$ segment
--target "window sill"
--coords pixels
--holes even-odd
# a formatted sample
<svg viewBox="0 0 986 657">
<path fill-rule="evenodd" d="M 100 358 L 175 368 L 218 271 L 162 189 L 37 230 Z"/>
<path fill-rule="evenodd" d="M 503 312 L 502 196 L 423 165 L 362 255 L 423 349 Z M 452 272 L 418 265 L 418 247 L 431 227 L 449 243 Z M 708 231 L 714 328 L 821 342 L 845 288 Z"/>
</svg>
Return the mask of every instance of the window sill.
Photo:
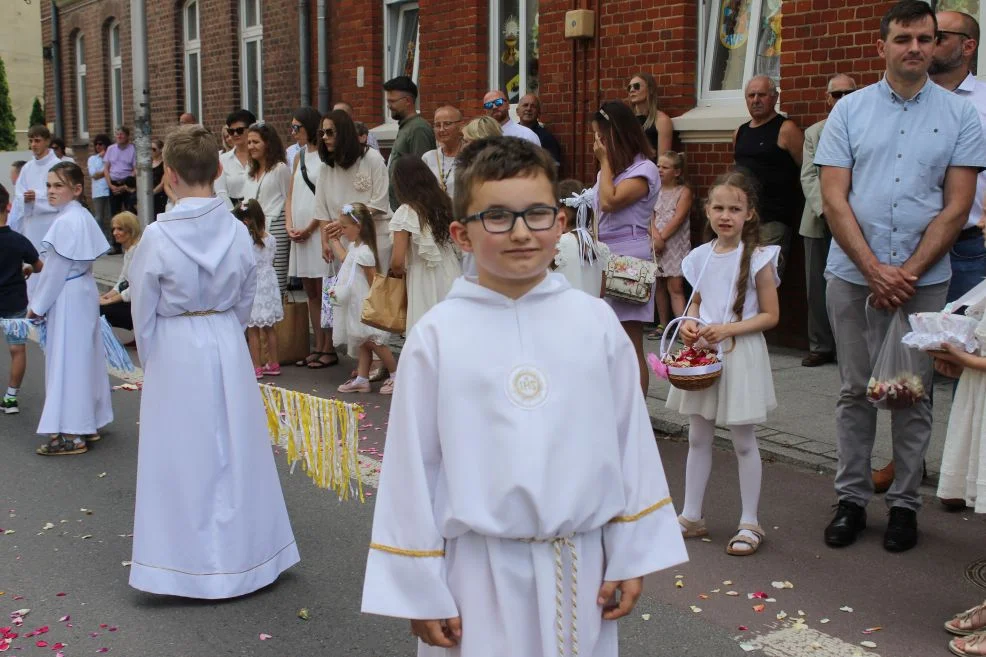
<svg viewBox="0 0 986 657">
<path fill-rule="evenodd" d="M 732 141 L 734 132 L 738 126 L 750 119 L 749 115 L 744 102 L 740 100 L 735 103 L 728 103 L 717 105 L 709 104 L 695 108 L 678 117 L 672 119 L 675 131 L 679 133 L 682 143 L 728 143 Z"/>
</svg>

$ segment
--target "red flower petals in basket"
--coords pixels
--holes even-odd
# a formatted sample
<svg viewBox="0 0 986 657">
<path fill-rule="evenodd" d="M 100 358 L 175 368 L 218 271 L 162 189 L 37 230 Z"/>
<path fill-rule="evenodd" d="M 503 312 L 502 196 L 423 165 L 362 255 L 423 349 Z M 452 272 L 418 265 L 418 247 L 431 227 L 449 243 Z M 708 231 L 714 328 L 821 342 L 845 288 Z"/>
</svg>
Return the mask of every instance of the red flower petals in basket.
<svg viewBox="0 0 986 657">
<path fill-rule="evenodd" d="M 704 346 L 693 346 L 681 348 L 672 353 L 668 342 L 673 344 L 678 332 L 676 327 L 672 333 L 672 327 L 686 321 L 694 321 L 699 324 L 706 324 L 701 319 L 692 317 L 679 317 L 669 323 L 662 338 L 660 363 L 667 372 L 667 378 L 674 387 L 688 391 L 696 391 L 708 388 L 715 384 L 721 374 L 722 366 L 722 356 L 720 347 L 714 349 Z M 654 368 L 659 375 L 663 373 Z"/>
</svg>

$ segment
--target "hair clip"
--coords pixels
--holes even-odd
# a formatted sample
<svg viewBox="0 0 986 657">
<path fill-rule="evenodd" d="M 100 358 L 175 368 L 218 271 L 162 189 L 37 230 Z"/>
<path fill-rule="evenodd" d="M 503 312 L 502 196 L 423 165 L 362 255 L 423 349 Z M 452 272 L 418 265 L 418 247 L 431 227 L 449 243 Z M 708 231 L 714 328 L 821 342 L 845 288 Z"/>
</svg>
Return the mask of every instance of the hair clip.
<svg viewBox="0 0 986 657">
<path fill-rule="evenodd" d="M 356 216 L 354 212 L 354 207 L 350 204 L 345 204 L 341 209 L 342 213 L 347 215 L 353 219 L 358 225 L 362 223 L 360 221 Z"/>
<path fill-rule="evenodd" d="M 611 120 L 609 116 L 605 110 L 601 107 L 600 106 L 599 112 L 602 117 L 606 120 L 609 121 Z"/>
<path fill-rule="evenodd" d="M 241 202 L 240 207 L 241 210 L 246 211 L 249 209 L 248 201 L 246 200 L 245 200 Z"/>
</svg>

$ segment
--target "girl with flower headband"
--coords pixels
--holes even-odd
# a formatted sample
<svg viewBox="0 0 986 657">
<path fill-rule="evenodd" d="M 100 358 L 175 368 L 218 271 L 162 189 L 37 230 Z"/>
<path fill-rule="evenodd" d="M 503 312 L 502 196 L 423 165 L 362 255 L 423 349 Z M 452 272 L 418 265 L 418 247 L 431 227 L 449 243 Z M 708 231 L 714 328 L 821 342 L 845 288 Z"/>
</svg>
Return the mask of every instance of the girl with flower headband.
<svg viewBox="0 0 986 657">
<path fill-rule="evenodd" d="M 397 362 L 388 346 L 391 334 L 361 323 L 362 306 L 370 291 L 371 282 L 380 270 L 373 211 L 363 203 L 345 204 L 338 219 L 341 235 L 330 238 L 329 244 L 336 259 L 342 262 L 334 287 L 328 293 L 334 304 L 333 341 L 336 346 L 346 344 L 348 356 L 358 359 L 356 376 L 338 387 L 338 391 L 344 393 L 361 393 L 370 392 L 369 372 L 373 355 L 377 355 L 390 375 L 378 392 L 389 395 L 393 393 Z M 349 244 L 348 251 L 339 238 L 344 236 Z"/>
<path fill-rule="evenodd" d="M 592 189 L 585 189 L 580 181 L 569 179 L 559 182 L 559 201 L 566 218 L 565 231 L 558 242 L 554 265 L 555 271 L 564 275 L 572 286 L 598 298 L 602 296 L 604 271 L 610 256 L 609 248 L 594 237 L 595 232 L 592 217 L 594 198 Z"/>
<path fill-rule="evenodd" d="M 658 158 L 658 169 L 661 180 L 661 186 L 655 206 L 651 229 L 653 245 L 658 264 L 657 283 L 655 297 L 659 318 L 658 328 L 648 336 L 652 339 L 659 339 L 666 325 L 670 320 L 683 314 L 686 299 L 681 263 L 691 248 L 689 219 L 692 207 L 693 195 L 684 180 L 684 154 L 668 150 Z"/>
<path fill-rule="evenodd" d="M 284 315 L 277 275 L 274 268 L 274 262 L 277 246 L 276 238 L 266 230 L 264 211 L 255 199 L 249 199 L 234 208 L 233 215 L 247 227 L 252 241 L 257 268 L 256 273 L 257 283 L 253 306 L 247 328 L 247 338 L 256 378 L 260 379 L 264 376 L 277 376 L 281 374 L 278 356 L 278 343 L 274 325 L 283 319 Z M 262 363 L 261 344 L 261 333 L 266 341 L 267 363 Z"/>
</svg>

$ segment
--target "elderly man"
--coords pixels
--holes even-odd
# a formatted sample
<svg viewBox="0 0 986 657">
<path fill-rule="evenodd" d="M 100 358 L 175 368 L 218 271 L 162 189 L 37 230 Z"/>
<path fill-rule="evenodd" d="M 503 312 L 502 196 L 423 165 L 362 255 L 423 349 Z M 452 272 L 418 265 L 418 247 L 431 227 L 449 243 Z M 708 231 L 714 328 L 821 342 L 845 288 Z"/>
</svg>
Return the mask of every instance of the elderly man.
<svg viewBox="0 0 986 657">
<path fill-rule="evenodd" d="M 814 163 L 815 151 L 827 120 L 823 119 L 805 130 L 801 175 L 801 183 L 806 201 L 799 231 L 804 240 L 804 246 L 808 311 L 808 332 L 810 352 L 802 361 L 802 366 L 814 367 L 835 361 L 835 345 L 826 308 L 824 273 L 831 240 L 831 234 L 825 223 L 817 168 Z M 826 100 L 830 110 L 840 99 L 856 90 L 856 84 L 852 77 L 838 73 L 828 81 Z"/>
<path fill-rule="evenodd" d="M 951 274 L 948 252 L 966 222 L 975 194 L 977 174 L 986 166 L 986 140 L 974 105 L 930 81 L 928 73 L 936 43 L 937 23 L 930 5 L 920 0 L 901 0 L 883 16 L 877 50 L 887 64 L 884 79 L 841 100 L 832 110 L 814 159 L 820 170 L 824 214 L 834 239 L 827 263 L 827 305 L 836 342 L 842 387 L 836 410 L 839 467 L 834 482 L 839 499 L 837 511 L 824 533 L 826 544 L 835 547 L 851 545 L 866 525 L 866 506 L 874 492 L 870 466 L 878 411 L 866 397 L 873 363 L 898 308 L 907 314 L 943 308 Z M 916 514 L 921 505 L 922 464 L 931 437 L 931 401 L 925 393 L 911 406 L 892 410 L 892 436 L 896 478 L 885 499 L 891 511 L 884 537 L 884 549 L 897 552 L 913 548 L 918 538 Z M 914 371 L 927 391 L 932 385 L 932 364 L 928 355 L 912 352 Z"/>
<path fill-rule="evenodd" d="M 487 115 L 494 119 L 500 124 L 504 136 L 516 137 L 530 141 L 540 146 L 541 142 L 537 135 L 530 129 L 519 124 L 511 119 L 509 115 L 509 103 L 505 94 L 497 89 L 489 92 L 483 97 L 483 107 Z"/>
<path fill-rule="evenodd" d="M 339 101 L 334 104 L 333 110 L 339 110 L 343 111 L 356 121 L 353 108 L 351 104 L 345 101 Z M 368 131 L 366 141 L 367 145 L 379 151 L 379 144 L 373 133 Z"/>
<path fill-rule="evenodd" d="M 401 157 L 411 155 L 418 157 L 435 148 L 436 144 L 434 133 L 428 122 L 418 114 L 415 104 L 418 94 L 418 88 L 408 76 L 399 76 L 384 83 L 386 101 L 392 118 L 398 121 L 398 132 L 388 160 L 388 165 L 390 172 Z M 399 205 L 391 185 L 390 194 L 391 209 L 396 210 Z"/>
<path fill-rule="evenodd" d="M 448 194 L 450 198 L 454 198 L 454 183 L 456 158 L 461 147 L 462 139 L 462 128 L 463 116 L 460 110 L 450 105 L 444 105 L 435 110 L 433 127 L 438 141 L 438 148 L 425 153 L 422 158 L 436 177 L 442 190 Z"/>
<path fill-rule="evenodd" d="M 561 162 L 561 148 L 557 140 L 549 130 L 540 123 L 541 102 L 535 94 L 529 93 L 521 98 L 518 104 L 517 111 L 520 125 L 529 129 L 538 137 L 542 146 L 550 153 L 557 164 Z"/>
<path fill-rule="evenodd" d="M 735 164 L 750 173 L 758 183 L 761 235 L 764 242 L 781 246 L 780 270 L 783 271 L 790 248 L 793 229 L 802 216 L 804 201 L 800 180 L 804 136 L 794 121 L 776 112 L 778 95 L 776 82 L 766 76 L 756 76 L 750 80 L 745 89 L 745 98 L 751 120 L 738 127 L 733 138 Z"/>
<path fill-rule="evenodd" d="M 108 181 L 111 194 L 111 212 L 113 216 L 124 210 L 134 211 L 136 206 L 136 148 L 130 141 L 130 129 L 125 126 L 119 126 L 115 135 L 115 142 L 106 151 L 104 157 L 104 178 Z"/>
</svg>

